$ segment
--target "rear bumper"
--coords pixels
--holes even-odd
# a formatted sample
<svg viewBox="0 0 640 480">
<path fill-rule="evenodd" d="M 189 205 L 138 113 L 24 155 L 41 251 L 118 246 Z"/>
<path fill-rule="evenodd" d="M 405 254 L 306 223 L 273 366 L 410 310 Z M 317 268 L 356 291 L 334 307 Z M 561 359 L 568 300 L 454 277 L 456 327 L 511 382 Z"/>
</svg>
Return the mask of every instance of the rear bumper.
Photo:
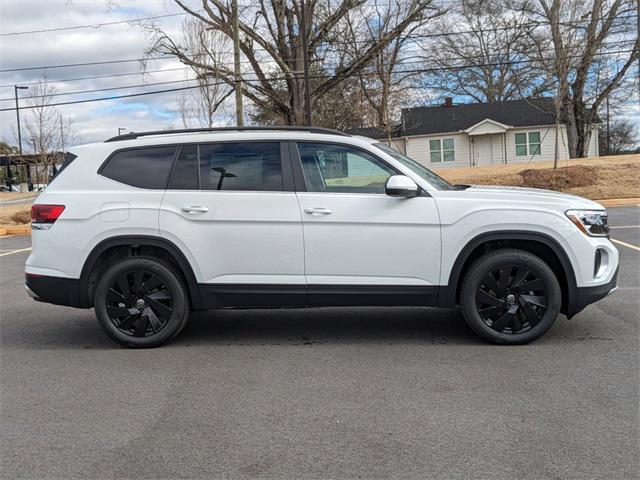
<svg viewBox="0 0 640 480">
<path fill-rule="evenodd" d="M 87 305 L 83 305 L 79 300 L 79 280 L 75 279 L 49 276 L 31 274 L 27 273 L 25 277 L 25 288 L 28 295 L 38 301 L 60 305 L 81 308 L 87 308 Z"/>
<path fill-rule="evenodd" d="M 612 278 L 608 283 L 591 287 L 578 287 L 576 292 L 575 301 L 571 302 L 567 313 L 567 317 L 570 318 L 580 312 L 587 306 L 598 301 L 612 293 L 617 289 L 617 280 L 618 270 L 617 268 Z"/>
</svg>

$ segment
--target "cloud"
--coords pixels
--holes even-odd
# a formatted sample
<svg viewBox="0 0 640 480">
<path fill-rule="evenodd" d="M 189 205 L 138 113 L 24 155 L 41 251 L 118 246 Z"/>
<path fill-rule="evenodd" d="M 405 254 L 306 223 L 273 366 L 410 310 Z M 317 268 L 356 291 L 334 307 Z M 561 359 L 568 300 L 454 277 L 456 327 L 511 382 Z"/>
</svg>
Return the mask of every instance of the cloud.
<svg viewBox="0 0 640 480">
<path fill-rule="evenodd" d="M 0 37 L 0 69 L 10 69 L 27 67 L 141 58 L 150 43 L 150 33 L 139 26 L 125 23 L 103 27 Z M 16 120 L 13 85 L 40 81 L 43 75 L 56 87 L 58 94 L 88 90 L 119 87 L 115 90 L 73 95 L 60 95 L 53 98 L 55 102 L 61 102 L 119 95 L 184 86 L 194 83 L 178 83 L 140 88 L 123 88 L 147 83 L 181 81 L 191 75 L 188 69 L 174 59 L 150 61 L 147 70 L 168 70 L 156 73 L 76 81 L 61 81 L 83 77 L 141 72 L 143 68 L 139 62 L 109 64 L 2 73 L 0 77 L 0 100 L 0 107 L 13 109 L 0 113 L 0 138 L 14 143 Z M 75 138 L 83 142 L 100 141 L 117 133 L 118 127 L 125 127 L 132 131 L 181 127 L 178 103 L 180 92 L 155 95 L 55 107 L 63 116 L 71 119 Z M 65 0 L 1 0 L 0 5 L 1 33 L 17 32 L 128 20 L 139 17 L 172 14 L 180 11 L 170 2 L 136 2 L 135 6 L 108 8 L 107 2 L 80 2 Z M 165 31 L 178 34 L 183 16 L 156 20 Z M 20 112 L 23 125 L 31 113 L 24 108 Z M 29 91 L 21 90 L 21 105 L 25 106 Z M 28 139 L 23 138 L 23 147 L 28 150 Z"/>
</svg>

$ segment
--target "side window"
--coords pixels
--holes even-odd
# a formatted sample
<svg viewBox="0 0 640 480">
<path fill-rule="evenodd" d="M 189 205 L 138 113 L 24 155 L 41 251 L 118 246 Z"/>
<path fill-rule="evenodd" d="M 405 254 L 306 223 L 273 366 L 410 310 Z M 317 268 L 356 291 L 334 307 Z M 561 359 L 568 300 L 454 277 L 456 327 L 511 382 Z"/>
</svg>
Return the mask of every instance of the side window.
<svg viewBox="0 0 640 480">
<path fill-rule="evenodd" d="M 528 132 L 529 152 L 530 155 L 541 155 L 540 146 L 541 142 L 540 137 L 540 132 L 539 131 L 535 132 Z"/>
<path fill-rule="evenodd" d="M 364 193 L 374 193 L 385 194 L 385 184 L 388 178 L 396 173 L 394 169 L 367 153 L 347 146 L 317 143 L 297 143 L 308 192 Z"/>
<path fill-rule="evenodd" d="M 539 155 L 541 154 L 540 148 L 541 142 L 540 131 L 535 132 L 521 133 L 515 133 L 515 138 L 516 156 Z"/>
<path fill-rule="evenodd" d="M 169 186 L 169 189 L 195 190 L 199 190 L 198 171 L 198 146 L 195 144 L 186 144 L 181 147 Z"/>
<path fill-rule="evenodd" d="M 527 142 L 526 133 L 515 133 L 515 142 L 516 156 L 527 156 Z"/>
<path fill-rule="evenodd" d="M 173 163 L 176 147 L 172 146 L 169 147 L 158 147 L 140 148 L 121 151 L 113 155 L 99 173 L 108 178 L 135 187 L 147 189 L 164 189 Z"/>
<path fill-rule="evenodd" d="M 430 153 L 430 161 L 432 162 L 451 161 L 455 161 L 455 156 L 454 139 L 437 139 L 429 141 Z"/>
<path fill-rule="evenodd" d="M 200 145 L 200 187 L 204 190 L 233 190 L 256 191 L 283 191 L 283 185 L 280 150 L 280 144 L 273 142 L 248 142 L 246 143 L 229 143 L 207 144 Z"/>
</svg>

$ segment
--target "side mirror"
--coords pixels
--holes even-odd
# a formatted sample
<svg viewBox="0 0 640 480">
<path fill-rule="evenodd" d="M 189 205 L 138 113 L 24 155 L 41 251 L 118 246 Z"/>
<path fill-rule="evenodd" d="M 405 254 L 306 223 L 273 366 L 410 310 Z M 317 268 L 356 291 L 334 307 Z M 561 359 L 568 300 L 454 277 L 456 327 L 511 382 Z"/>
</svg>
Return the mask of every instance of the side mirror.
<svg viewBox="0 0 640 480">
<path fill-rule="evenodd" d="M 420 192 L 420 189 L 416 183 L 409 177 L 402 175 L 395 175 L 388 178 L 385 186 L 386 194 L 393 197 L 413 198 L 419 196 Z"/>
</svg>

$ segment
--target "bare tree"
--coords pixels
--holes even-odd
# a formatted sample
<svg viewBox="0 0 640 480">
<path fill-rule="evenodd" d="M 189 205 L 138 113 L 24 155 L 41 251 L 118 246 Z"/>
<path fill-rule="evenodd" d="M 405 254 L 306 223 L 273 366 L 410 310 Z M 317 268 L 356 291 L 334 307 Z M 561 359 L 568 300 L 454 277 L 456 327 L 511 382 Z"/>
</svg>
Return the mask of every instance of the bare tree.
<svg viewBox="0 0 640 480">
<path fill-rule="evenodd" d="M 285 124 L 303 124 L 305 120 L 304 109 L 304 52 L 300 24 L 302 13 L 300 0 L 258 0 L 257 4 L 247 8 L 239 21 L 240 47 L 246 65 L 242 87 L 242 94 L 259 107 L 276 112 Z M 433 14 L 438 9 L 431 6 L 432 0 L 405 0 L 395 27 L 387 31 L 382 37 L 362 45 L 361 55 L 348 63 L 332 68 L 326 67 L 334 57 L 336 37 L 344 26 L 346 17 L 354 8 L 364 5 L 367 0 L 307 0 L 305 4 L 308 56 L 311 70 L 321 70 L 327 74 L 313 78 L 310 87 L 311 105 L 346 79 L 361 72 L 390 42 L 416 23 Z M 173 55 L 184 64 L 201 69 L 214 79 L 221 79 L 230 85 L 234 82 L 233 69 L 228 65 L 211 65 L 189 55 L 183 44 L 159 30 L 153 46 L 153 51 Z M 232 14 L 230 5 L 221 0 L 201 0 L 201 10 L 190 6 L 183 0 L 174 0 L 178 6 L 211 29 L 232 37 Z"/>
<path fill-rule="evenodd" d="M 233 93 L 233 89 L 223 82 L 209 77 L 208 72 L 197 65 L 191 65 L 191 70 L 195 77 L 197 84 L 197 88 L 183 92 L 178 102 L 182 123 L 185 128 L 195 126 L 212 128 L 216 123 L 227 123 L 219 111 L 228 97 Z M 185 55 L 196 60 L 198 64 L 204 64 L 216 67 L 227 64 L 231 59 L 229 52 L 231 48 L 231 43 L 228 38 L 220 32 L 208 29 L 206 24 L 196 18 L 186 18 L 182 26 L 182 43 Z"/>
<path fill-rule="evenodd" d="M 423 56 L 432 70 L 425 75 L 423 85 L 445 94 L 466 97 L 477 102 L 498 102 L 517 98 L 537 96 L 544 93 L 550 85 L 530 61 L 529 54 L 531 49 L 530 36 L 534 26 L 526 16 L 517 12 L 509 12 L 506 0 L 462 0 L 452 14 L 437 23 L 433 37 L 422 43 Z"/>
<path fill-rule="evenodd" d="M 34 153 L 38 157 L 35 163 L 35 173 L 38 178 L 40 174 L 38 164 L 47 167 L 42 173 L 43 177 L 41 183 L 47 183 L 48 166 L 52 165 L 59 158 L 57 152 L 65 150 L 72 140 L 71 125 L 71 120 L 63 117 L 51 103 L 57 91 L 56 87 L 48 83 L 46 76 L 30 87 L 26 101 L 29 108 L 24 119 L 26 143 L 32 146 Z"/>
<path fill-rule="evenodd" d="M 638 150 L 638 131 L 635 125 L 627 118 L 617 118 L 612 121 L 608 133 L 605 129 L 600 131 L 600 140 L 599 142 L 601 155 L 615 155 L 627 152 L 633 152 Z"/>
<path fill-rule="evenodd" d="M 312 111 L 312 121 L 314 126 L 344 130 L 376 124 L 375 115 L 365 97 L 357 77 L 348 77 L 334 88 L 315 101 Z M 253 123 L 260 125 L 285 125 L 283 117 L 272 109 L 255 106 L 249 115 Z M 314 78 L 322 76 L 324 72 L 318 71 L 311 71 Z M 282 95 L 287 95 L 283 88 Z"/>
<path fill-rule="evenodd" d="M 358 78 L 363 94 L 374 115 L 374 121 L 366 126 L 376 126 L 385 132 L 389 145 L 391 141 L 392 131 L 399 116 L 401 105 L 407 101 L 406 90 L 409 86 L 410 79 L 416 76 L 415 71 L 403 72 L 400 66 L 409 59 L 405 51 L 413 33 L 421 30 L 430 20 L 445 13 L 445 9 L 428 16 L 422 17 L 391 40 L 374 55 L 370 65 L 364 68 Z M 378 42 L 394 29 L 402 18 L 401 12 L 406 6 L 405 0 L 374 0 L 372 4 L 357 7 L 346 16 L 347 25 L 346 34 L 348 47 L 353 59 L 363 55 L 362 46 Z"/>
<path fill-rule="evenodd" d="M 636 6 L 631 2 L 623 0 L 538 0 L 538 3 L 526 3 L 521 7 L 532 19 L 540 21 L 540 26 L 532 37 L 538 46 L 536 58 L 539 65 L 553 82 L 558 112 L 566 124 L 569 153 L 572 158 L 586 156 L 592 132 L 591 126 L 596 123 L 598 110 L 609 94 L 619 87 L 635 61 L 639 58 L 640 48 L 636 24 Z M 552 51 L 551 56 L 545 47 L 550 40 Z"/>
</svg>

